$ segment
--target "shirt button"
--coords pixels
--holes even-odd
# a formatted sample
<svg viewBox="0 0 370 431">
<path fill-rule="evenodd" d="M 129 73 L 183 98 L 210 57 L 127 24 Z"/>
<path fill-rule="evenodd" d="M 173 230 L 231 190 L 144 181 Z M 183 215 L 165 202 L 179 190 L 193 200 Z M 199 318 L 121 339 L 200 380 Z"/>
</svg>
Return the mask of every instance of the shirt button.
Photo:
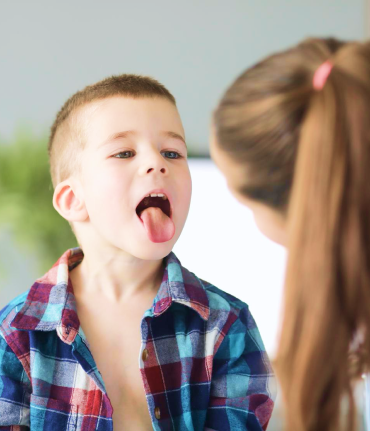
<svg viewBox="0 0 370 431">
<path fill-rule="evenodd" d="M 159 420 L 161 416 L 160 408 L 158 407 L 156 407 L 154 411 L 156 419 Z"/>
<path fill-rule="evenodd" d="M 142 353 L 142 359 L 144 363 L 148 358 L 149 354 L 147 349 L 144 349 Z"/>
</svg>

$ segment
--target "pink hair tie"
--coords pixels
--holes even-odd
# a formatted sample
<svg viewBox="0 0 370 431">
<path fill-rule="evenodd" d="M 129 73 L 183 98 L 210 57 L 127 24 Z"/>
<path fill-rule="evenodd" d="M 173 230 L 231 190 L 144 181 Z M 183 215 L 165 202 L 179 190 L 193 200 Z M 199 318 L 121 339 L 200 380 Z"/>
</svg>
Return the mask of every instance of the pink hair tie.
<svg viewBox="0 0 370 431">
<path fill-rule="evenodd" d="M 325 62 L 320 66 L 319 66 L 314 75 L 313 80 L 313 86 L 315 90 L 321 90 L 324 86 L 329 75 L 330 74 L 333 67 L 333 65 L 329 60 Z"/>
</svg>

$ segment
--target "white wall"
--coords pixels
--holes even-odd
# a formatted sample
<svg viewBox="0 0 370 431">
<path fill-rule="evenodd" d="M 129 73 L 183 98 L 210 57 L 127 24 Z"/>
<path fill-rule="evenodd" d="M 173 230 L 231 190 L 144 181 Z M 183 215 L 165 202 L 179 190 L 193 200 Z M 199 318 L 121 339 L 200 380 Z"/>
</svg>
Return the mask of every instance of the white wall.
<svg viewBox="0 0 370 431">
<path fill-rule="evenodd" d="M 193 185 L 192 201 L 188 219 L 183 232 L 173 250 L 183 265 L 200 277 L 244 301 L 248 304 L 260 330 L 267 351 L 273 356 L 276 346 L 285 269 L 286 253 L 284 248 L 274 243 L 261 234 L 256 225 L 251 211 L 239 203 L 230 193 L 224 179 L 212 161 L 208 159 L 192 159 L 190 163 Z"/>
</svg>

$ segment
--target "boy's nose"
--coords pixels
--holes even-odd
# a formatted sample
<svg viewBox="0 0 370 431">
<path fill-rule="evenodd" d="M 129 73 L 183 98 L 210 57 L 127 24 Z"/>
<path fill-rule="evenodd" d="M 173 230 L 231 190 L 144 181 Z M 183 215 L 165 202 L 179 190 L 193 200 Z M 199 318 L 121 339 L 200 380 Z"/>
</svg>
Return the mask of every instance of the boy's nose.
<svg viewBox="0 0 370 431">
<path fill-rule="evenodd" d="M 140 175 L 144 176 L 145 175 L 152 174 L 167 175 L 168 171 L 167 167 L 166 166 L 165 161 L 162 156 L 158 157 L 154 157 L 149 159 L 146 163 L 144 162 L 139 171 Z"/>
<path fill-rule="evenodd" d="M 159 172 L 164 174 L 166 173 L 166 169 L 167 168 L 163 167 L 159 169 Z M 147 173 L 152 173 L 150 172 L 158 171 L 158 169 L 153 168 L 149 168 L 147 171 Z"/>
</svg>

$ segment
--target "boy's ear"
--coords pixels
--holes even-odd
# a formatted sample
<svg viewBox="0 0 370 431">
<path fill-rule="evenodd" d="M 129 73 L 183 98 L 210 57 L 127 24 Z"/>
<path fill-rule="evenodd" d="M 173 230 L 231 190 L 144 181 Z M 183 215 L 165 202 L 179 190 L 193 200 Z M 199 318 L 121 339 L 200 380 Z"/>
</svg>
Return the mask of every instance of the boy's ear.
<svg viewBox="0 0 370 431">
<path fill-rule="evenodd" d="M 65 180 L 57 185 L 54 191 L 53 200 L 53 205 L 57 212 L 64 218 L 70 222 L 78 222 L 85 221 L 88 217 L 88 213 L 84 201 L 80 198 L 76 192 L 76 189 L 73 185 L 70 180 Z"/>
</svg>

